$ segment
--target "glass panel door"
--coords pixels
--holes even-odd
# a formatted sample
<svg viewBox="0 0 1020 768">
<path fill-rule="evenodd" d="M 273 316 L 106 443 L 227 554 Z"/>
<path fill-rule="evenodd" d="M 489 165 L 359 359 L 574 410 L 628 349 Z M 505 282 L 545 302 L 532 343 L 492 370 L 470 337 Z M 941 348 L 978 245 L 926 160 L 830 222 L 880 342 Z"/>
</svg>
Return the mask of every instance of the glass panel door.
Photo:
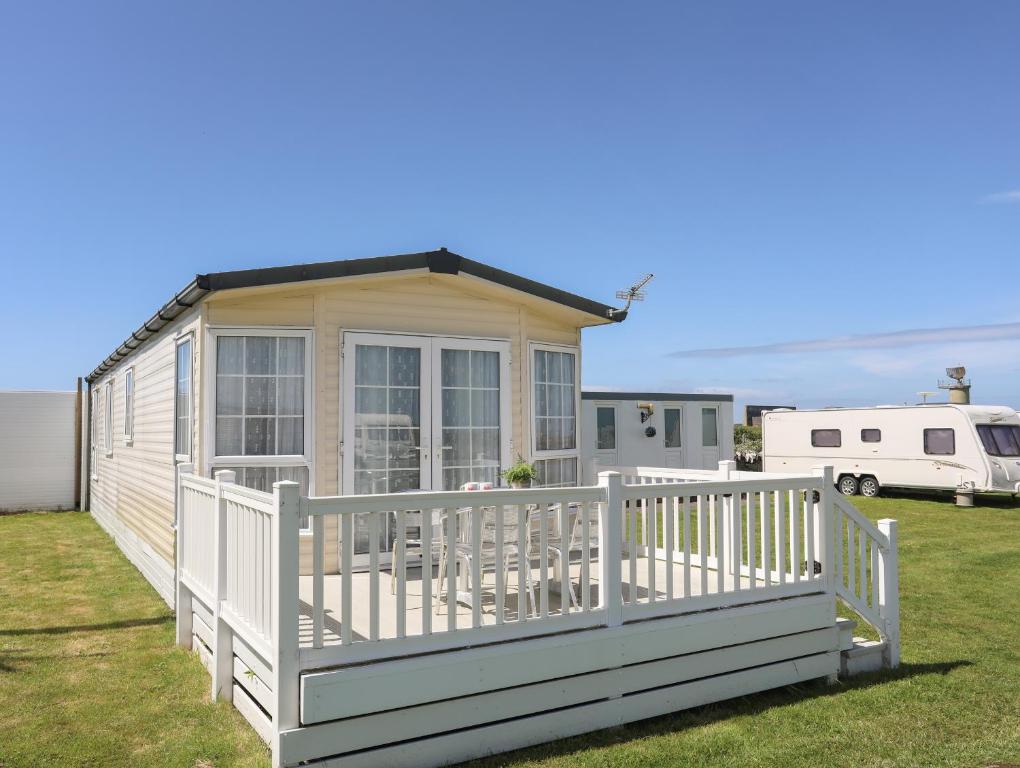
<svg viewBox="0 0 1020 768">
<path fill-rule="evenodd" d="M 500 352 L 491 350 L 439 348 L 439 383 L 441 446 L 433 461 L 438 464 L 439 486 L 442 490 L 458 490 L 467 482 L 499 484 L 502 454 L 501 444 L 500 393 Z"/>
<path fill-rule="evenodd" d="M 428 403 L 427 357 L 424 340 L 411 337 L 360 334 L 345 344 L 346 377 L 344 419 L 344 493 L 349 494 L 395 493 L 429 488 L 431 476 L 427 448 L 422 441 L 423 403 Z M 355 522 L 355 554 L 366 554 L 369 548 L 367 519 L 360 517 Z M 394 536 L 392 520 L 387 519 L 380 530 L 380 551 L 391 551 Z"/>
</svg>

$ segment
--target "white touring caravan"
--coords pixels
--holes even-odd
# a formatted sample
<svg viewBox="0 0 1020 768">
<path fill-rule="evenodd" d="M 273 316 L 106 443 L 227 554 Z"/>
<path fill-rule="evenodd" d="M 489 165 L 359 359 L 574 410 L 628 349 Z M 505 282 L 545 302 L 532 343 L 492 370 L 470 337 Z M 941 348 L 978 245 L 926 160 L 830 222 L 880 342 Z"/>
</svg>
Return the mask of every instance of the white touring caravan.
<svg viewBox="0 0 1020 768">
<path fill-rule="evenodd" d="M 839 490 L 847 495 L 877 496 L 882 487 L 926 488 L 984 492 L 1020 492 L 1020 417 L 1010 407 L 950 404 L 769 411 L 762 417 L 764 472 L 806 472 L 818 464 L 833 464 Z"/>
</svg>

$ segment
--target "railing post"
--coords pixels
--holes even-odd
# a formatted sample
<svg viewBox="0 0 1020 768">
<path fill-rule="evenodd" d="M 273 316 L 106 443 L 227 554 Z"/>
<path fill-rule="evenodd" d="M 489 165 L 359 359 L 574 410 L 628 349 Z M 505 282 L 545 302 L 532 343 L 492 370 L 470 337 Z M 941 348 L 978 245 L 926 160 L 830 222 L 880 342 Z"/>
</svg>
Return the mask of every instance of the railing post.
<svg viewBox="0 0 1020 768">
<path fill-rule="evenodd" d="M 188 649 L 192 649 L 193 621 L 192 593 L 182 582 L 182 539 L 183 523 L 181 514 L 182 498 L 181 479 L 183 475 L 192 473 L 194 468 L 192 464 L 178 464 L 176 468 L 175 503 L 175 540 L 176 590 L 175 603 L 176 619 L 175 623 L 177 644 Z"/>
<path fill-rule="evenodd" d="M 619 626 L 623 624 L 622 573 L 623 545 L 623 520 L 622 477 L 619 472 L 605 471 L 598 474 L 598 485 L 605 489 L 606 501 L 602 504 L 599 525 L 598 544 L 600 597 L 600 607 L 606 611 L 606 625 L 610 627 Z"/>
<path fill-rule="evenodd" d="M 834 594 L 837 580 L 835 572 L 834 539 L 835 530 L 834 525 L 835 516 L 834 503 L 834 468 L 830 465 L 812 467 L 814 474 L 822 478 L 822 486 L 814 530 L 814 550 L 821 563 L 821 574 L 826 583 L 827 591 Z M 813 573 L 813 564 L 808 564 L 809 573 Z"/>
<path fill-rule="evenodd" d="M 879 565 L 879 612 L 885 624 L 886 637 L 885 662 L 889 668 L 899 667 L 900 659 L 899 599 L 898 564 L 897 521 L 892 519 L 882 519 L 877 522 L 878 529 L 888 538 L 888 548 L 880 552 Z"/>
<path fill-rule="evenodd" d="M 732 495 L 728 498 L 721 493 L 717 498 L 717 503 L 721 503 L 723 507 L 722 522 L 722 531 L 717 531 L 716 536 L 722 536 L 722 551 L 727 562 L 723 567 L 736 577 L 739 584 L 739 563 L 734 555 L 733 546 L 734 539 L 732 528 L 734 505 L 734 496 Z M 732 472 L 736 471 L 736 462 L 731 460 L 719 461 L 718 468 L 718 478 L 722 481 L 730 481 Z M 738 510 L 740 503 L 739 491 L 736 495 L 736 502 Z"/>
<path fill-rule="evenodd" d="M 226 529 L 227 507 L 223 494 L 223 485 L 235 483 L 235 472 L 228 470 L 216 471 L 214 538 L 214 562 L 213 577 L 214 605 L 213 628 L 214 632 L 212 672 L 212 698 L 232 701 L 233 673 L 233 637 L 231 628 L 221 617 L 221 608 L 226 596 L 226 581 L 228 553 Z"/>
<path fill-rule="evenodd" d="M 299 512 L 300 496 L 299 485 L 292 481 L 274 482 L 274 512 L 272 526 L 274 546 L 271 579 L 273 620 L 272 625 L 273 654 L 272 665 L 274 709 L 273 718 L 273 765 L 279 765 L 279 733 L 299 726 L 299 677 L 298 666 L 299 644 L 299 567 L 300 563 L 299 540 Z"/>
</svg>

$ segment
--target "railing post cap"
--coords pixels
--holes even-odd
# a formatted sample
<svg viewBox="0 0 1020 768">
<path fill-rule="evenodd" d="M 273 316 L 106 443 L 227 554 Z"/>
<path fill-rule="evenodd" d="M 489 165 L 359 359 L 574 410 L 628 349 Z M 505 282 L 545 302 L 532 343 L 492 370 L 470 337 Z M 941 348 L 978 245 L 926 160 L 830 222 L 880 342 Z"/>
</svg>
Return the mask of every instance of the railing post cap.
<svg viewBox="0 0 1020 768">
<path fill-rule="evenodd" d="M 897 519 L 884 518 L 877 521 L 877 525 L 881 528 L 897 528 Z"/>
<path fill-rule="evenodd" d="M 607 484 L 613 482 L 622 482 L 623 475 L 620 472 L 607 470 L 598 472 L 598 480 L 600 485 Z"/>
<path fill-rule="evenodd" d="M 214 479 L 222 483 L 234 483 L 236 480 L 236 473 L 232 470 L 217 470 L 214 474 Z"/>
</svg>

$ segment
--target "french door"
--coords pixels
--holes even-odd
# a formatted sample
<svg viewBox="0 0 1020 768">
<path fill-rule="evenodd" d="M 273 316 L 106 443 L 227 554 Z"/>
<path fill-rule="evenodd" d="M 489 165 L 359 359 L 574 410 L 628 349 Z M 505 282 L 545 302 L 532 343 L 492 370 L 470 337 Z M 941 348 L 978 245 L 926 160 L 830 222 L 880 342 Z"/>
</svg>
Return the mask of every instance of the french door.
<svg viewBox="0 0 1020 768">
<path fill-rule="evenodd" d="M 342 345 L 343 393 L 342 412 L 343 434 L 341 465 L 343 494 L 392 493 L 415 490 L 455 490 L 470 482 L 499 484 L 501 470 L 508 465 L 510 457 L 510 408 L 509 343 L 502 341 L 394 334 L 345 332 Z M 368 552 L 368 525 L 355 525 L 355 554 Z M 393 539 L 392 520 L 381 526 L 381 551 L 390 551 Z"/>
</svg>

